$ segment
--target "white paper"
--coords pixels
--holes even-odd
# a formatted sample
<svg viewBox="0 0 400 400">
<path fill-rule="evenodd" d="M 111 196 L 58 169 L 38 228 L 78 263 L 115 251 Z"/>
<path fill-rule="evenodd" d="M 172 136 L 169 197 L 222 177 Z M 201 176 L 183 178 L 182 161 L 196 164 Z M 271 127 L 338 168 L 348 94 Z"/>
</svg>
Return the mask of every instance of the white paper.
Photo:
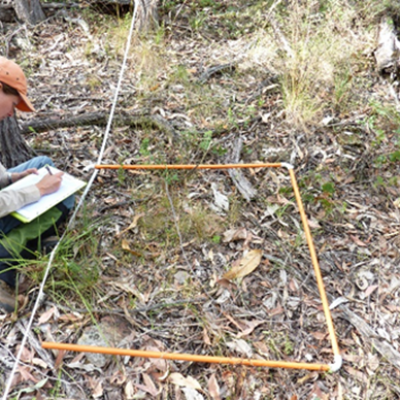
<svg viewBox="0 0 400 400">
<path fill-rule="evenodd" d="M 29 222 L 65 199 L 86 185 L 86 183 L 64 172 L 61 185 L 58 191 L 48 195 L 42 196 L 40 200 L 34 203 L 29 204 L 21 208 L 14 213 L 12 213 L 16 218 L 21 217 L 20 219 L 25 222 Z M 53 174 L 61 171 L 53 167 L 44 167 L 39 170 L 37 175 L 33 174 L 27 176 L 4 189 L 5 190 L 12 190 L 21 189 L 28 186 L 34 185 L 40 181 L 45 175 L 49 174 L 47 168 L 49 168 Z"/>
</svg>

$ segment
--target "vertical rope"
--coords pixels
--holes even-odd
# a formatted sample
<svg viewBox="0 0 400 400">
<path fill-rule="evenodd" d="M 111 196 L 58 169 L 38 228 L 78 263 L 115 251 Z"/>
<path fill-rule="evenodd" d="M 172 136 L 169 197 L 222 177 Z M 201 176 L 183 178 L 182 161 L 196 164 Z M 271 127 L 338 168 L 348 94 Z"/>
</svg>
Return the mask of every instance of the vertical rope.
<svg viewBox="0 0 400 400">
<path fill-rule="evenodd" d="M 6 387 L 1 400 L 7 400 L 11 385 L 20 362 L 21 356 L 27 340 L 27 334 L 31 329 L 35 315 L 42 301 L 44 289 L 55 255 L 59 246 L 69 229 L 72 227 L 78 212 L 83 203 L 98 173 L 98 169 L 95 169 L 75 210 L 64 233 L 55 247 L 52 251 L 48 262 L 42 282 L 40 286 L 38 295 L 31 314 L 28 324 L 26 328 L 26 332 L 23 336 L 20 347 L 15 360 L 13 368 L 9 377 L 8 378 Z M 135 5 L 124 55 L 123 62 L 121 68 L 117 87 L 115 93 L 106 129 L 97 162 L 97 164 L 101 164 L 106 144 L 112 124 L 119 93 L 121 86 L 131 43 L 133 31 L 135 24 L 138 6 L 138 0 L 135 0 Z"/>
</svg>

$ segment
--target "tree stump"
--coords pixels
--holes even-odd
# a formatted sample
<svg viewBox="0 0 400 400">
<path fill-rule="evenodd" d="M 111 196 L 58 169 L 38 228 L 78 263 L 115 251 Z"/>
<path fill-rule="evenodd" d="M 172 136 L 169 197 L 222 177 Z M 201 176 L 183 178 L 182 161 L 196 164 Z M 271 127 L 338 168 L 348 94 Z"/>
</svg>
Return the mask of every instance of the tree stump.
<svg viewBox="0 0 400 400">
<path fill-rule="evenodd" d="M 35 25 L 45 19 L 45 15 L 43 11 L 39 0 L 14 0 L 14 7 L 17 17 L 22 21 L 26 23 L 31 25 Z"/>
<path fill-rule="evenodd" d="M 8 169 L 27 161 L 32 157 L 33 153 L 31 149 L 26 143 L 21 134 L 20 129 L 15 116 L 7 118 L 0 122 L 0 162 Z"/>
</svg>

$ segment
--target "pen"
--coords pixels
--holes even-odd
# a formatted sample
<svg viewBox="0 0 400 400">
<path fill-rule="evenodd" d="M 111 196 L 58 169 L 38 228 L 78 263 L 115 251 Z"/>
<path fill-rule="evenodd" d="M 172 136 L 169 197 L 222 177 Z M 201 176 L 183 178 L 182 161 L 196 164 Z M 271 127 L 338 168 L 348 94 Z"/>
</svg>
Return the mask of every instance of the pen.
<svg viewBox="0 0 400 400">
<path fill-rule="evenodd" d="M 49 166 L 44 167 L 46 168 L 50 175 L 54 175 L 53 174 L 50 169 Z"/>
</svg>

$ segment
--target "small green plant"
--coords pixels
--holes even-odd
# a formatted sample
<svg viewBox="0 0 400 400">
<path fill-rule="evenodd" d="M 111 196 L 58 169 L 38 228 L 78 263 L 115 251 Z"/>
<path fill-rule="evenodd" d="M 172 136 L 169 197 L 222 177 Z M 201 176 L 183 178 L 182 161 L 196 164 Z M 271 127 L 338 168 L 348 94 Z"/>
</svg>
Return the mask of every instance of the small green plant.
<svg viewBox="0 0 400 400">
<path fill-rule="evenodd" d="M 192 16 L 189 22 L 189 24 L 193 31 L 197 32 L 198 31 L 202 28 L 204 24 L 207 19 L 207 13 L 204 11 L 199 11 L 201 12 L 196 12 L 196 15 Z"/>
<path fill-rule="evenodd" d="M 212 140 L 212 131 L 207 131 L 203 134 L 203 138 L 199 145 L 200 149 L 201 149 L 205 152 L 209 150 Z"/>
<path fill-rule="evenodd" d="M 117 174 L 118 184 L 123 187 L 126 179 L 126 171 L 121 167 L 120 167 L 117 172 Z"/>
<path fill-rule="evenodd" d="M 352 81 L 352 74 L 348 65 L 338 69 L 338 71 L 334 77 L 334 106 L 339 112 L 347 109 L 349 98 L 350 98 Z"/>
<path fill-rule="evenodd" d="M 332 196 L 335 192 L 335 186 L 333 182 L 326 182 L 328 183 L 324 183 L 321 188 L 323 193 L 329 196 Z"/>
<path fill-rule="evenodd" d="M 150 140 L 149 138 L 144 138 L 141 143 L 140 145 L 139 152 L 142 156 L 149 156 L 150 154 L 149 148 Z"/>
<path fill-rule="evenodd" d="M 288 336 L 286 336 L 286 339 L 284 344 L 284 348 L 283 352 L 287 355 L 289 355 L 293 354 L 294 349 L 294 345 L 293 344 L 290 340 Z"/>
<path fill-rule="evenodd" d="M 217 235 L 214 235 L 212 238 L 212 242 L 216 244 L 220 244 L 221 240 L 221 236 Z"/>
<path fill-rule="evenodd" d="M 397 150 L 392 153 L 390 153 L 388 157 L 391 162 L 399 162 L 400 160 L 400 150 Z"/>
</svg>

